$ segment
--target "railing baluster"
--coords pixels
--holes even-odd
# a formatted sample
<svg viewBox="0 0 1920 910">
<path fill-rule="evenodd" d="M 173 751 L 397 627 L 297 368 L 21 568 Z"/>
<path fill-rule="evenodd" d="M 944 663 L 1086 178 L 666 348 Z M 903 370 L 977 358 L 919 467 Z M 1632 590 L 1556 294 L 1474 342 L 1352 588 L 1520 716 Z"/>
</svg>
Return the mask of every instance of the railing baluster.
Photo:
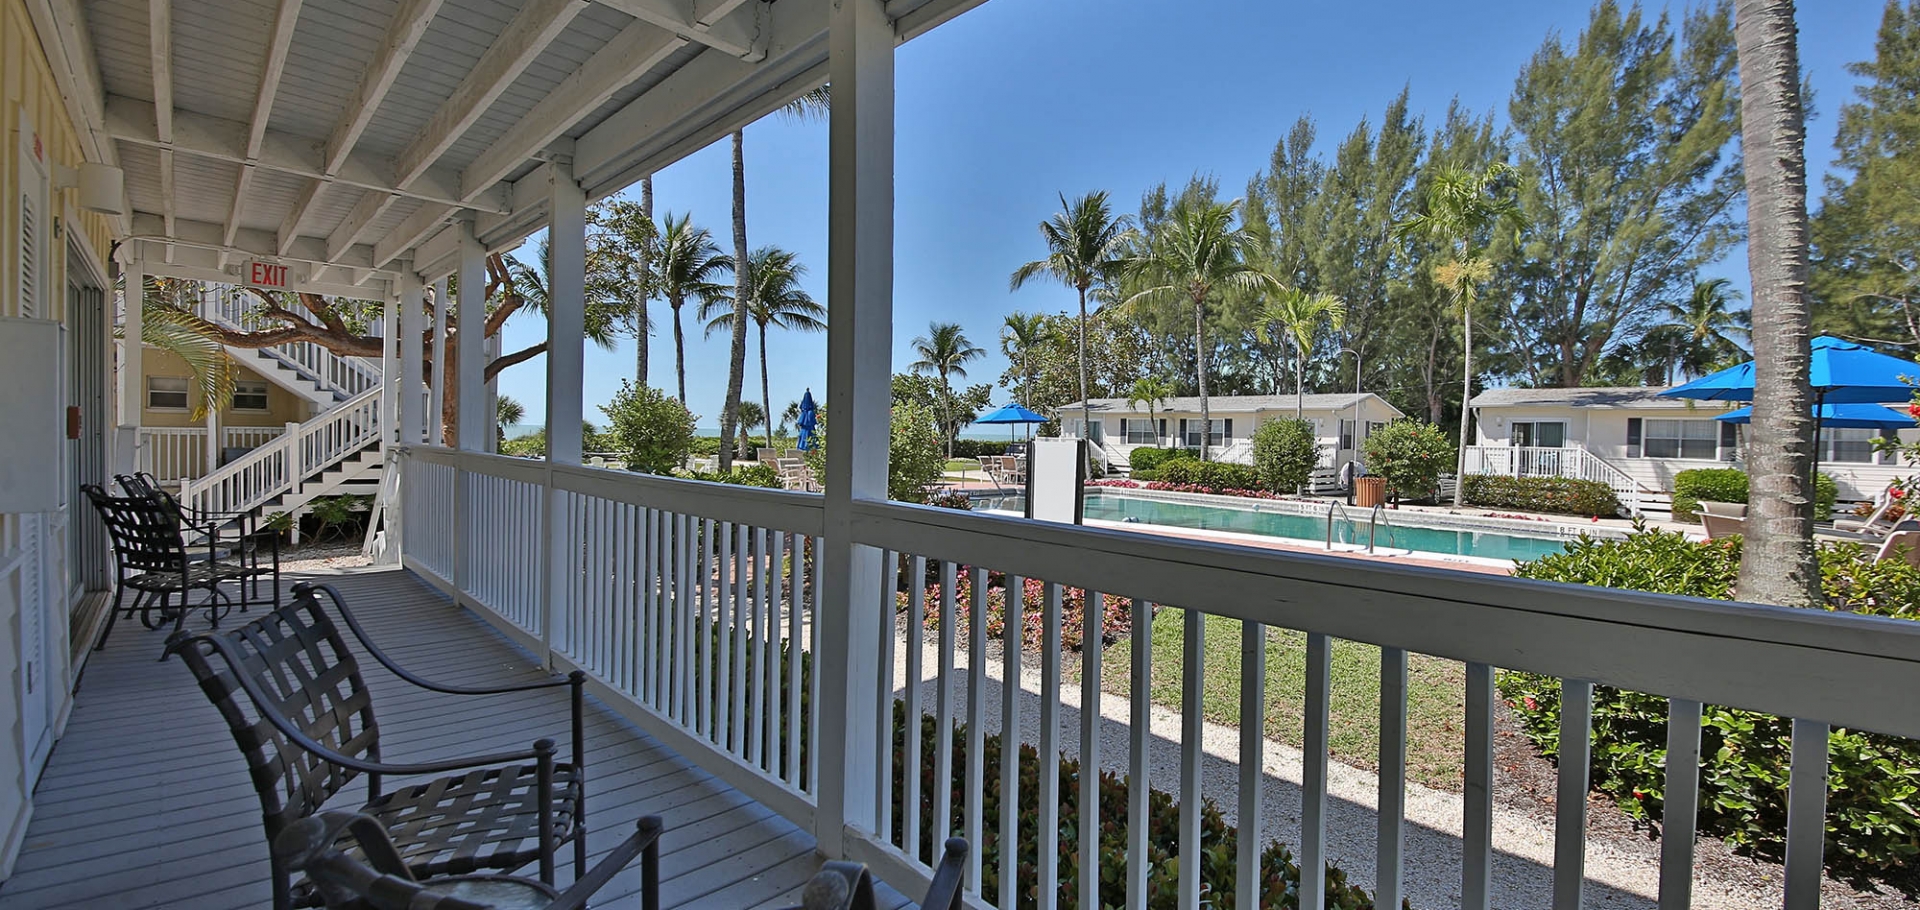
<svg viewBox="0 0 1920 910">
<path fill-rule="evenodd" d="M 694 699 L 697 735 L 703 739 L 711 740 L 713 727 L 714 657 L 712 643 L 715 627 L 714 618 L 718 600 L 713 577 L 713 555 L 716 542 L 716 523 L 711 519 L 701 519 L 701 537 L 699 545 L 700 617 L 696 626 L 697 648 L 695 683 L 697 695 Z"/>
<path fill-rule="evenodd" d="M 1262 623 L 1242 622 L 1240 740 L 1237 829 L 1245 834 L 1237 838 L 1235 892 L 1237 910 L 1259 910 L 1261 896 L 1260 856 L 1260 808 L 1263 785 L 1266 633 Z"/>
<path fill-rule="evenodd" d="M 893 802 L 893 762 L 895 757 L 893 741 L 895 673 L 895 642 L 897 634 L 898 611 L 896 603 L 900 554 L 896 551 L 887 550 L 882 553 L 882 580 L 880 595 L 880 638 L 878 703 L 875 707 L 878 733 L 875 744 L 877 804 L 879 819 L 877 835 L 883 843 L 894 843 L 892 834 Z"/>
<path fill-rule="evenodd" d="M 936 637 L 937 671 L 934 780 L 932 822 L 930 841 L 935 857 L 939 854 L 944 841 L 951 836 L 953 778 L 952 757 L 953 692 L 956 656 L 956 599 L 957 567 L 951 560 L 941 560 L 939 623 Z"/>
<path fill-rule="evenodd" d="M 984 744 L 986 713 L 985 693 L 986 657 L 987 571 L 980 567 L 968 567 L 970 581 L 967 680 L 967 724 L 965 748 L 965 815 L 962 832 L 970 844 L 984 845 L 984 823 L 983 812 L 985 765 Z M 967 861 L 967 887 L 978 894 L 982 887 L 982 849 L 969 850 Z"/>
<path fill-rule="evenodd" d="M 809 703 L 812 707 L 808 729 L 808 754 L 815 757 L 808 767 L 808 793 L 819 794 L 820 755 L 821 681 L 824 673 L 817 671 L 809 675 Z M 815 574 L 811 588 L 810 652 L 816 655 L 820 654 L 820 602 L 822 595 L 820 568 L 825 561 L 823 536 L 814 536 L 812 540 L 812 548 L 815 555 Z"/>
<path fill-rule="evenodd" d="M 1301 821 L 1301 905 L 1316 907 L 1324 905 L 1326 875 L 1326 811 L 1329 752 L 1328 726 L 1330 702 L 1330 638 L 1325 634 L 1311 633 L 1307 635 L 1303 754 L 1303 801 Z"/>
<path fill-rule="evenodd" d="M 732 724 L 729 733 L 728 748 L 736 757 L 744 754 L 749 725 L 754 721 L 746 713 L 748 704 L 747 665 L 749 642 L 749 617 L 753 609 L 749 592 L 751 552 L 751 527 L 738 523 L 735 527 L 734 575 L 733 646 L 733 663 L 730 687 Z"/>
<path fill-rule="evenodd" d="M 1130 606 L 1132 613 L 1130 652 L 1132 669 L 1129 691 L 1130 709 L 1129 736 L 1130 750 L 1126 902 L 1128 910 L 1145 910 L 1147 897 L 1148 859 L 1149 755 L 1152 686 L 1151 662 L 1153 610 L 1151 603 L 1133 597 Z"/>
<path fill-rule="evenodd" d="M 1405 780 L 1407 749 L 1407 652 L 1396 648 L 1382 648 L 1380 676 L 1380 733 L 1377 811 L 1376 904 L 1390 908 L 1401 906 L 1406 793 Z"/>
<path fill-rule="evenodd" d="M 1195 856 L 1201 848 L 1201 781 L 1202 701 L 1204 670 L 1204 613 L 1187 608 L 1184 612 L 1181 718 L 1181 751 L 1179 793 L 1178 851 L 1181 856 Z M 1178 869 L 1178 906 L 1186 910 L 1197 910 L 1200 906 L 1200 862 L 1183 862 Z"/>
<path fill-rule="evenodd" d="M 1079 833 L 1078 907 L 1100 908 L 1100 785 L 1101 685 L 1105 622 L 1105 597 L 1097 591 L 1086 591 L 1083 611 L 1081 655 L 1081 685 L 1080 772 L 1076 829 Z"/>
<path fill-rule="evenodd" d="M 1593 683 L 1566 678 L 1562 683 L 1554 860 L 1554 888 L 1553 905 L 1556 910 L 1580 910 L 1584 868 L 1586 809 L 1590 762 Z"/>
<path fill-rule="evenodd" d="M 1785 864 L 1785 910 L 1818 910 L 1824 865 L 1823 859 L 1830 733 L 1831 727 L 1822 721 L 1794 718 L 1792 723 Z"/>
<path fill-rule="evenodd" d="M 681 637 L 686 633 L 681 618 L 684 604 L 687 579 L 682 571 L 680 555 L 679 514 L 667 511 L 662 517 L 663 534 L 662 556 L 670 581 L 665 609 L 662 614 L 663 638 L 661 644 L 661 658 L 662 669 L 658 693 L 658 710 L 671 717 L 678 695 L 679 653 Z"/>
<path fill-rule="evenodd" d="M 781 772 L 783 693 L 781 687 L 781 606 L 783 590 L 782 571 L 786 549 L 787 534 L 776 530 L 771 533 L 771 543 L 767 562 L 768 588 L 764 661 L 761 676 L 765 681 L 767 718 L 761 767 L 777 779 Z"/>
<path fill-rule="evenodd" d="M 688 512 L 679 515 L 679 545 L 677 549 L 683 578 L 683 603 L 679 613 L 681 630 L 677 655 L 679 696 L 679 715 L 681 723 L 691 728 L 695 722 L 695 670 L 693 656 L 696 636 L 699 626 L 696 617 L 705 586 L 704 577 L 695 574 L 697 562 L 696 548 L 698 544 L 697 518 Z"/>
<path fill-rule="evenodd" d="M 905 671 L 903 747 L 901 751 L 902 781 L 902 838 L 899 845 L 906 854 L 917 859 L 922 859 L 919 843 L 921 804 L 922 721 L 921 686 L 924 676 L 925 577 L 926 561 L 925 556 L 915 555 L 909 558 L 908 611 L 904 644 Z"/>
<path fill-rule="evenodd" d="M 1702 707 L 1699 701 L 1670 698 L 1666 762 L 1663 795 L 1663 827 L 1661 833 L 1661 856 L 1659 898 L 1659 910 L 1687 910 L 1691 905 L 1695 838 L 1698 810 Z"/>
<path fill-rule="evenodd" d="M 749 621 L 748 644 L 751 655 L 747 663 L 750 669 L 749 691 L 751 720 L 746 731 L 746 753 L 744 757 L 748 764 L 757 766 L 761 763 L 764 747 L 766 712 L 765 708 L 766 650 L 767 630 L 765 621 L 768 589 L 766 578 L 767 549 L 768 545 L 766 528 L 754 527 L 751 536 L 750 576 L 749 583 L 752 608 L 748 615 Z"/>
<path fill-rule="evenodd" d="M 999 842 L 1001 862 L 998 907 L 1002 910 L 1014 910 L 1019 893 L 1018 870 L 1018 839 L 1021 724 L 1020 718 L 1021 668 L 1024 621 L 1024 581 L 1019 575 L 1005 575 L 1005 604 L 1003 630 L 1001 788 L 999 805 L 1001 809 Z"/>
<path fill-rule="evenodd" d="M 1490 906 L 1492 845 L 1493 706 L 1494 692 L 1492 666 L 1470 662 L 1466 666 L 1466 701 L 1463 832 L 1462 910 L 1487 910 Z"/>
<path fill-rule="evenodd" d="M 784 778 L 791 787 L 801 790 L 800 757 L 801 736 L 809 723 L 802 710 L 801 691 L 802 640 L 805 591 L 805 554 L 807 537 L 796 533 L 790 538 L 788 587 L 788 629 L 785 647 L 786 659 L 786 691 L 788 726 L 785 739 L 785 769 Z"/>
<path fill-rule="evenodd" d="M 1060 832 L 1060 728 L 1062 629 L 1062 592 L 1060 584 L 1048 582 L 1043 586 L 1039 734 L 1036 745 L 1038 758 L 1039 810 L 1036 835 L 1041 841 L 1038 848 L 1038 902 L 1041 910 L 1050 910 L 1058 904 L 1059 851 L 1051 841 Z"/>
<path fill-rule="evenodd" d="M 715 583 L 720 603 L 714 620 L 718 631 L 712 638 L 716 652 L 714 689 L 710 700 L 715 714 L 712 736 L 714 742 L 723 749 L 728 748 L 733 717 L 731 710 L 733 678 L 731 648 L 732 630 L 734 551 L 734 526 L 732 522 L 721 522 L 719 529 L 718 577 Z"/>
<path fill-rule="evenodd" d="M 643 536 L 641 543 L 643 558 L 643 567 L 640 577 L 641 587 L 640 608 L 637 618 L 638 657 L 635 682 L 631 691 L 635 698 L 644 701 L 657 646 L 653 633 L 652 620 L 658 608 L 660 567 L 658 559 L 658 511 L 647 507 L 642 514 Z"/>
</svg>

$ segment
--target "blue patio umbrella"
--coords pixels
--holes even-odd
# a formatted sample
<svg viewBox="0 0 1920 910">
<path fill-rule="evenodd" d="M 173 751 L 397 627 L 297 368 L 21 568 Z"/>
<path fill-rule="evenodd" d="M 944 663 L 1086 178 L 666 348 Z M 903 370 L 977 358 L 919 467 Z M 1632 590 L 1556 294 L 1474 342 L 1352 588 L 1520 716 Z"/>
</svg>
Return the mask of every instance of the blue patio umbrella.
<svg viewBox="0 0 1920 910">
<path fill-rule="evenodd" d="M 1878 404 L 1826 404 L 1817 409 L 1820 426 L 1832 428 L 1856 428 L 1889 430 L 1912 429 L 1916 426 L 1915 418 L 1907 413 Z M 1751 422 L 1752 407 L 1745 407 L 1717 416 L 1716 420 L 1729 423 L 1746 424 Z"/>
<path fill-rule="evenodd" d="M 1810 381 L 1820 404 L 1880 403 L 1906 401 L 1913 395 L 1914 387 L 1903 380 L 1906 376 L 1920 380 L 1920 364 L 1876 352 L 1864 346 L 1832 336 L 1819 336 L 1811 342 Z M 1752 401 L 1754 386 L 1754 365 L 1751 361 L 1719 371 L 1659 393 L 1663 397 L 1732 401 Z"/>
<path fill-rule="evenodd" d="M 813 448 L 818 424 L 817 406 L 809 388 L 804 393 L 799 405 L 799 412 L 797 420 L 798 435 L 797 442 L 798 449 L 807 450 Z"/>
<path fill-rule="evenodd" d="M 974 422 L 982 424 L 1009 424 L 1011 440 L 1013 434 L 1012 426 L 1022 424 L 1038 424 L 1045 423 L 1047 418 L 1015 402 L 1010 403 L 992 411 Z"/>
</svg>

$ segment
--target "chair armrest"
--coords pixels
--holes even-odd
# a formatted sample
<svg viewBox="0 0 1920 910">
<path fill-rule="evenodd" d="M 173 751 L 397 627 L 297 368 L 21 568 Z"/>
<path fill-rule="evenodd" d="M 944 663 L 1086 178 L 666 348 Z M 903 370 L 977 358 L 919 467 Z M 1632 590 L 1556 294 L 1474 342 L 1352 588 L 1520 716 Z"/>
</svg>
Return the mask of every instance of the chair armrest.
<svg viewBox="0 0 1920 910">
<path fill-rule="evenodd" d="M 349 756 L 332 749 L 309 736 L 273 706 L 274 702 L 251 675 L 244 670 L 242 658 L 224 637 L 205 633 L 187 634 L 183 630 L 169 637 L 163 656 L 204 645 L 227 661 L 230 671 L 226 677 L 237 682 L 253 703 L 257 712 L 277 730 L 297 746 L 334 764 L 365 773 L 403 776 L 437 774 L 452 771 L 544 760 L 551 761 L 554 745 L 551 739 L 540 739 L 531 749 L 423 763 L 397 764 Z"/>
<path fill-rule="evenodd" d="M 547 910 L 583 910 L 592 896 L 638 856 L 642 858 L 641 910 L 656 910 L 659 906 L 659 841 L 663 826 L 659 816 L 644 816 L 637 822 L 637 830 L 556 898 Z"/>
<path fill-rule="evenodd" d="M 293 586 L 294 597 L 310 596 L 313 591 L 326 592 L 335 610 L 359 642 L 380 664 L 403 680 L 418 687 L 442 693 L 460 695 L 483 695 L 506 694 L 584 684 L 584 672 L 532 682 L 490 687 L 460 686 L 436 683 L 409 671 L 388 655 L 374 642 L 333 586 L 324 584 L 315 585 L 304 581 Z"/>
</svg>

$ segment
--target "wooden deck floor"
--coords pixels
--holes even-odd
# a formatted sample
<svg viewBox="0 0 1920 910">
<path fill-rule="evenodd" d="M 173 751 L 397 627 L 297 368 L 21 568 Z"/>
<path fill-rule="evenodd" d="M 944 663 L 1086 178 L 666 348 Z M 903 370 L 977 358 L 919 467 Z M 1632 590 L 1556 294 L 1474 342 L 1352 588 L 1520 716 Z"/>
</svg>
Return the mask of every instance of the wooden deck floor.
<svg viewBox="0 0 1920 910">
<path fill-rule="evenodd" d="M 156 662 L 164 635 L 122 621 L 106 651 L 94 653 L 81 680 L 72 717 L 36 790 L 36 809 L 14 875 L 0 887 L 0 910 L 39 908 L 258 908 L 270 906 L 265 845 L 257 802 L 240 756 L 222 722 L 178 661 Z M 821 863 L 810 835 L 714 778 L 590 699 L 588 715 L 590 844 L 595 858 L 623 837 L 643 814 L 663 815 L 662 893 L 667 907 L 746 908 L 790 904 Z M 542 675 L 537 661 L 406 572 L 361 570 L 320 578 L 337 585 L 383 647 L 408 667 L 431 679 L 455 683 L 499 683 Z M 389 761 L 421 760 L 521 748 L 543 735 L 565 741 L 565 691 L 463 699 L 417 690 L 365 659 Z M 633 906 L 639 875 L 631 869 L 603 892 L 602 905 Z M 342 807 L 356 803 L 363 793 L 356 785 L 335 800 Z M 907 900 L 886 888 L 885 905 L 899 908 Z"/>
</svg>

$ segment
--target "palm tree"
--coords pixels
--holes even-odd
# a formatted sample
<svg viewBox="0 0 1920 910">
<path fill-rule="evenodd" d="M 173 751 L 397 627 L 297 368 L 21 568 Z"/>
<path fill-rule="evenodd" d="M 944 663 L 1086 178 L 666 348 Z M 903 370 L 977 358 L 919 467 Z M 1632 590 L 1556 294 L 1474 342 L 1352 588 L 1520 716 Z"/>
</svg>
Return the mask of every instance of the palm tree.
<svg viewBox="0 0 1920 910">
<path fill-rule="evenodd" d="M 1346 305 L 1338 296 L 1324 293 L 1310 293 L 1299 289 L 1291 288 L 1282 290 L 1266 303 L 1256 326 L 1256 333 L 1263 344 L 1271 343 L 1269 327 L 1276 324 L 1290 337 L 1295 348 L 1296 384 L 1296 419 L 1303 417 L 1304 405 L 1304 361 L 1307 350 L 1311 348 L 1317 331 L 1323 323 L 1336 330 L 1343 326 Z"/>
<path fill-rule="evenodd" d="M 1237 199 L 1231 203 L 1199 202 L 1179 204 L 1148 240 L 1141 255 L 1127 262 L 1124 268 L 1147 286 L 1126 300 L 1128 304 L 1161 299 L 1183 299 L 1193 307 L 1196 351 L 1196 369 L 1202 425 L 1201 459 L 1206 460 L 1211 426 L 1208 393 L 1208 351 L 1204 333 L 1209 299 L 1219 290 L 1259 291 L 1279 286 L 1274 277 L 1247 263 L 1256 243 L 1243 226 L 1235 225 L 1241 204 Z"/>
<path fill-rule="evenodd" d="M 1666 303 L 1663 308 L 1667 321 L 1649 330 L 1644 348 L 1650 351 L 1666 344 L 1670 363 L 1687 376 L 1701 376 L 1745 355 L 1745 345 L 1751 341 L 1750 311 L 1730 309 L 1729 304 L 1739 296 L 1727 278 L 1697 280 L 1685 303 Z"/>
<path fill-rule="evenodd" d="M 1811 606 L 1821 602 L 1820 575 L 1812 540 L 1813 397 L 1810 383 L 1809 224 L 1806 203 L 1805 126 L 1793 0 L 1737 0 L 1735 34 L 1741 82 L 1742 144 L 1747 192 L 1755 382 L 1749 449 L 1753 509 L 1747 522 L 1737 589 L 1743 600 L 1792 606 Z M 1824 753 L 1826 737 L 1813 744 Z"/>
<path fill-rule="evenodd" d="M 1048 250 L 1048 257 L 1021 265 L 1011 274 L 1010 289 L 1017 290 L 1031 280 L 1044 276 L 1073 288 L 1078 294 L 1078 393 L 1082 406 L 1082 433 L 1091 438 L 1090 397 L 1087 361 L 1088 292 L 1119 265 L 1125 245 L 1132 236 L 1126 217 L 1113 217 L 1106 191 L 1094 191 L 1069 203 L 1061 193 L 1062 210 L 1038 226 Z"/>
<path fill-rule="evenodd" d="M 827 310 L 798 285 L 807 270 L 794 253 L 772 246 L 766 246 L 752 252 L 742 273 L 748 290 L 746 318 L 759 328 L 759 354 L 762 383 L 762 400 L 759 406 L 763 413 L 771 413 L 767 342 L 769 328 L 783 328 L 803 332 L 825 332 Z M 699 318 L 706 321 L 706 335 L 734 327 L 739 309 L 732 296 L 709 299 L 700 307 Z M 773 447 L 771 423 L 767 425 L 766 445 Z"/>
<path fill-rule="evenodd" d="M 496 398 L 496 444 L 504 444 L 506 427 L 519 424 L 525 418 L 525 410 L 523 405 L 509 396 L 501 395 Z"/>
<path fill-rule="evenodd" d="M 743 390 L 746 344 L 745 329 L 751 297 L 750 281 L 743 270 L 735 274 L 733 332 L 730 349 L 728 390 L 723 407 L 722 422 L 723 438 L 733 432 Z M 735 262 L 746 262 L 750 256 L 746 230 L 746 197 L 744 163 L 744 127 L 731 133 L 732 165 L 732 234 Z M 780 109 L 780 113 L 796 119 L 815 119 L 825 116 L 830 106 L 830 89 L 824 85 L 809 90 Z M 730 455 L 724 450 L 720 456 L 722 470 L 730 467 Z M 763 333 L 763 387 L 764 383 L 764 337 Z"/>
<path fill-rule="evenodd" d="M 172 354 L 180 359 L 188 369 L 193 391 L 190 420 L 203 420 L 210 409 L 216 412 L 220 409 L 219 403 L 231 401 L 238 368 L 228 355 L 224 344 L 209 331 L 209 326 L 186 308 L 185 295 L 198 288 L 198 283 L 168 278 L 148 278 L 140 295 L 142 343 Z M 124 337 L 123 329 L 115 329 L 115 337 Z"/>
<path fill-rule="evenodd" d="M 690 298 L 703 302 L 725 297 L 726 287 L 715 280 L 723 273 L 732 272 L 734 265 L 733 258 L 723 255 L 707 229 L 691 225 L 689 213 L 677 218 L 668 212 L 661 227 L 655 274 L 659 292 L 667 301 L 673 313 L 678 398 L 686 403 L 686 382 L 684 336 L 681 314 L 682 307 Z"/>
<path fill-rule="evenodd" d="M 1017 364 L 1021 382 L 1020 395 L 1024 403 L 1031 407 L 1033 399 L 1034 370 L 1032 360 L 1035 350 L 1046 336 L 1046 319 L 1043 315 L 1015 312 L 1005 317 L 1001 334 L 1001 351 Z"/>
<path fill-rule="evenodd" d="M 950 381 L 953 377 L 964 378 L 967 374 L 964 365 L 985 355 L 985 350 L 973 344 L 965 335 L 960 325 L 953 323 L 930 323 L 928 335 L 915 338 L 911 344 L 919 359 L 909 366 L 916 373 L 935 373 L 939 376 L 942 392 L 942 415 L 947 437 L 947 456 L 952 458 L 953 440 L 958 431 L 951 410 L 953 402 Z"/>
<path fill-rule="evenodd" d="M 1472 315 L 1481 287 L 1493 277 L 1493 264 L 1485 254 L 1482 237 L 1498 226 L 1510 227 L 1517 235 L 1522 226 L 1522 215 L 1509 179 L 1513 169 L 1501 162 L 1493 162 L 1479 172 L 1454 167 L 1442 168 L 1433 178 L 1426 197 L 1426 212 L 1415 214 L 1394 227 L 1401 236 L 1422 235 L 1451 246 L 1451 258 L 1434 269 L 1434 280 L 1447 291 L 1463 318 L 1463 390 L 1456 478 L 1464 473 L 1472 377 Z M 1462 485 L 1455 484 L 1455 506 L 1460 505 Z"/>
<path fill-rule="evenodd" d="M 1165 379 L 1157 375 L 1138 378 L 1128 390 L 1128 401 L 1129 409 L 1144 404 L 1149 414 L 1149 421 L 1154 430 L 1156 441 L 1161 439 L 1157 419 L 1157 405 L 1173 397 L 1174 391 L 1173 385 Z"/>
</svg>

